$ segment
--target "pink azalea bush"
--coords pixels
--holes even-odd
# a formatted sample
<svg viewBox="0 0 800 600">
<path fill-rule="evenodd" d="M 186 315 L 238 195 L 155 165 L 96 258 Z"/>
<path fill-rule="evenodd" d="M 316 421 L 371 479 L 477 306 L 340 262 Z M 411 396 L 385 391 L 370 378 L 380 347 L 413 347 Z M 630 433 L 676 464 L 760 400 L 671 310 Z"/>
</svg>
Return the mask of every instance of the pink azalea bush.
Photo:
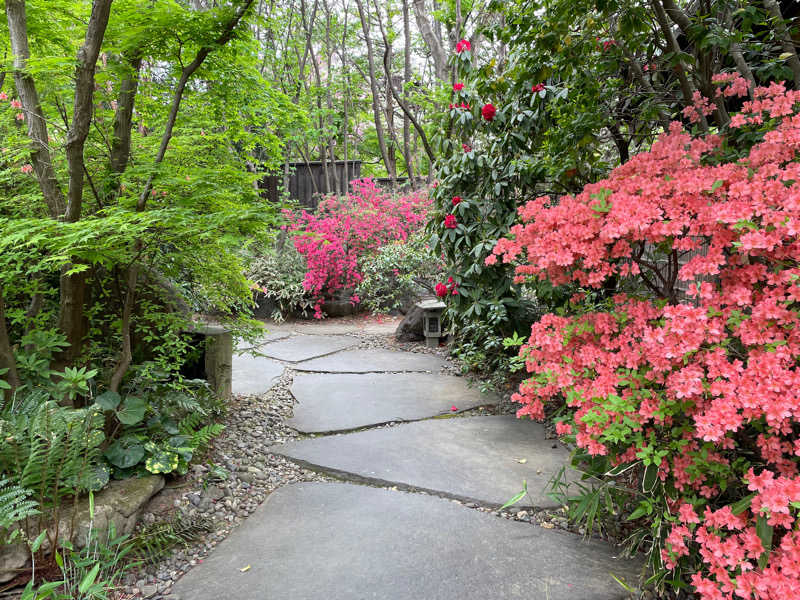
<svg viewBox="0 0 800 600">
<path fill-rule="evenodd" d="M 315 298 L 315 317 L 322 318 L 322 301 L 338 291 L 353 289 L 363 279 L 357 263 L 359 258 L 393 241 L 406 240 L 408 235 L 423 226 L 430 203 L 425 193 L 414 192 L 398 198 L 379 189 L 370 178 L 351 182 L 352 192 L 343 196 L 329 196 L 322 200 L 314 213 L 303 210 L 298 213 L 286 212 L 289 223 L 287 228 L 299 253 L 306 258 L 307 270 L 303 285 Z"/>
<path fill-rule="evenodd" d="M 800 368 L 800 117 L 797 113 L 800 94 L 775 83 L 758 89 L 732 119 L 730 137 L 765 126 L 763 138 L 740 160 L 720 158 L 730 142 L 719 136 L 692 137 L 676 122 L 655 144 L 576 196 L 531 201 L 518 210 L 522 222 L 497 244 L 488 262 L 517 262 L 517 279 L 548 278 L 555 283 L 578 282 L 588 291 L 601 288 L 610 278 L 638 285 L 638 292 L 616 295 L 604 306 L 571 316 L 548 314 L 534 325 L 521 353 L 530 376 L 515 395 L 519 416 L 544 418 L 544 403 L 564 399 L 572 415 L 558 423 L 558 433 L 570 436 L 579 448 L 622 469 L 636 465 L 657 474 L 635 513 L 668 526 L 652 528 L 652 539 L 663 568 L 684 574 L 702 599 L 797 598 L 800 587 Z M 721 93 L 746 96 L 748 87 L 741 79 L 723 75 L 717 82 L 729 84 Z"/>
</svg>

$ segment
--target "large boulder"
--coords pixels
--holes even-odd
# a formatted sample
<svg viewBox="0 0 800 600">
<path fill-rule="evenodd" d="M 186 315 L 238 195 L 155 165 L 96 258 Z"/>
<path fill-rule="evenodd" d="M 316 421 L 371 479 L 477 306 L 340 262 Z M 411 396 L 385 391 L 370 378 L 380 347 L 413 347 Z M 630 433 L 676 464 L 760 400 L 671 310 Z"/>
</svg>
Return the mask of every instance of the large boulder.
<svg viewBox="0 0 800 600">
<path fill-rule="evenodd" d="M 7 582 L 13 579 L 28 566 L 30 559 L 30 553 L 27 547 L 24 543 L 17 542 L 7 545 L 0 545 L 0 584 Z"/>
<path fill-rule="evenodd" d="M 61 539 L 71 536 L 74 549 L 82 549 L 91 540 L 90 529 L 96 531 L 100 540 L 105 540 L 112 523 L 117 536 L 132 533 L 144 507 L 150 499 L 164 487 L 164 478 L 159 475 L 150 475 L 146 477 L 113 481 L 105 488 L 94 496 L 94 517 L 90 516 L 88 498 L 80 498 L 75 509 L 74 529 L 72 526 L 73 507 L 71 499 L 62 506 L 58 526 L 58 534 Z M 29 565 L 30 553 L 25 544 L 16 543 L 8 545 L 0 545 L 0 583 L 10 581 Z M 42 545 L 42 551 L 48 553 L 51 549 L 47 538 Z M 38 535 L 39 531 L 29 531 L 28 536 L 31 540 Z M 55 535 L 55 528 L 52 522 L 49 527 L 51 534 Z"/>
<path fill-rule="evenodd" d="M 410 308 L 398 327 L 395 334 L 396 340 L 401 342 L 424 341 L 423 324 L 423 310 L 415 304 Z"/>
<path fill-rule="evenodd" d="M 145 477 L 113 481 L 95 496 L 95 507 L 92 528 L 103 540 L 107 534 L 110 525 L 113 524 L 117 536 L 132 533 L 139 518 L 142 509 L 152 497 L 164 487 L 164 478 L 159 475 L 150 475 Z M 89 541 L 89 527 L 91 519 L 89 512 L 88 499 L 84 499 L 78 503 L 73 538 L 73 546 L 79 549 L 84 547 Z M 63 519 L 59 528 L 65 527 L 64 532 L 69 532 L 69 519 Z"/>
</svg>

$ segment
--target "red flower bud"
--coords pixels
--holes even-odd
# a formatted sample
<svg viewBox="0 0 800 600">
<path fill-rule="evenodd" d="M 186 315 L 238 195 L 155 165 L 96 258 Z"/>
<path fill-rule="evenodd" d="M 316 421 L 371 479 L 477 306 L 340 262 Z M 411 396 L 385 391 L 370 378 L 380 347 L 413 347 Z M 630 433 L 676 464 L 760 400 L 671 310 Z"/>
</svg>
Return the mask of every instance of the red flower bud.
<svg viewBox="0 0 800 600">
<path fill-rule="evenodd" d="M 455 206 L 459 204 L 462 200 L 463 199 L 459 196 L 454 196 L 452 199 L 452 205 Z"/>
<path fill-rule="evenodd" d="M 530 92 L 537 93 L 541 91 L 545 88 L 544 84 L 540 83 L 533 85 Z"/>
<path fill-rule="evenodd" d="M 471 49 L 471 45 L 469 41 L 464 39 L 462 39 L 457 43 L 456 48 L 456 53 L 459 54 L 463 51 L 470 51 Z"/>
<path fill-rule="evenodd" d="M 444 220 L 445 229 L 446 228 L 451 229 L 455 229 L 457 226 L 457 220 L 455 216 L 451 214 L 447 214 Z"/>
</svg>

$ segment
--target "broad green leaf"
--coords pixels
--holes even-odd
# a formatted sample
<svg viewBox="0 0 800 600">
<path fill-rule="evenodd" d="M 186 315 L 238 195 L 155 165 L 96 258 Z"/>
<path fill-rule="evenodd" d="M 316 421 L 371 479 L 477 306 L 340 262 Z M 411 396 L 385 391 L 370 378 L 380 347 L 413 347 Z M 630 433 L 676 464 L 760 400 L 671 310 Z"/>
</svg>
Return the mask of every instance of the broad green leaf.
<svg viewBox="0 0 800 600">
<path fill-rule="evenodd" d="M 140 422 L 144 417 L 147 407 L 146 401 L 138 397 L 128 396 L 123 403 L 121 409 L 117 411 L 117 417 L 122 424 L 129 425 L 134 425 Z"/>
<path fill-rule="evenodd" d="M 109 390 L 101 394 L 95 399 L 95 403 L 100 406 L 104 410 L 110 411 L 116 409 L 121 401 L 121 397 L 118 393 Z"/>
<path fill-rule="evenodd" d="M 145 455 L 145 447 L 135 436 L 127 436 L 115 441 L 106 451 L 104 455 L 112 465 L 123 469 L 131 467 L 139 463 Z"/>
</svg>

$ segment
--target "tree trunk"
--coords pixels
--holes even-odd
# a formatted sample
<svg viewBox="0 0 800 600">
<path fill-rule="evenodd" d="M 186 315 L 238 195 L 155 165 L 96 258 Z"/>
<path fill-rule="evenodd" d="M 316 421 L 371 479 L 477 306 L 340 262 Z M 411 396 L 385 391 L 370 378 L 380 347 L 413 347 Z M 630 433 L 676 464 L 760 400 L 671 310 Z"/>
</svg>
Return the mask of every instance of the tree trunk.
<svg viewBox="0 0 800 600">
<path fill-rule="evenodd" d="M 119 174 L 124 172 L 127 166 L 130 155 L 130 151 L 133 109 L 138 88 L 139 76 L 142 64 L 142 57 L 137 55 L 129 58 L 125 56 L 123 58 L 127 64 L 128 70 L 121 83 L 119 98 L 113 126 L 113 135 L 110 160 L 112 172 Z"/>
<path fill-rule="evenodd" d="M 111 0 L 94 0 L 83 46 L 78 50 L 75 71 L 75 92 L 72 124 L 67 134 L 66 147 L 66 155 L 68 166 L 69 180 L 67 205 L 65 218 L 67 222 L 77 222 L 81 216 L 84 181 L 84 148 L 92 118 L 95 81 L 95 69 L 110 13 Z"/>
<path fill-rule="evenodd" d="M 16 366 L 16 362 L 7 329 L 6 324 L 4 300 L 2 289 L 0 287 L 0 369 L 8 369 L 4 375 L 0 375 L 0 380 L 4 380 L 10 385 L 10 389 L 5 391 L 4 395 L 6 400 L 10 399 L 13 395 L 16 389 L 20 386 L 20 382 Z"/>
<path fill-rule="evenodd" d="M 383 59 L 384 68 L 391 92 L 406 116 L 413 124 L 422 141 L 431 164 L 435 161 L 433 150 L 429 144 L 424 130 L 412 113 L 409 107 L 401 97 L 400 93 L 395 89 L 392 83 L 391 72 L 390 59 L 388 51 L 390 47 L 386 33 L 381 20 L 379 20 L 380 29 L 386 48 Z"/>
<path fill-rule="evenodd" d="M 333 51 L 331 45 L 331 31 L 332 17 L 331 12 L 326 0 L 323 0 L 323 6 L 326 12 L 326 28 L 325 39 L 326 61 L 326 102 L 328 113 L 326 120 L 326 125 L 329 129 L 328 140 L 328 149 L 331 166 L 331 177 L 332 191 L 338 194 L 341 190 L 336 162 L 335 147 L 335 129 L 331 120 L 334 113 L 331 88 L 332 84 L 331 80 Z"/>
<path fill-rule="evenodd" d="M 404 63 L 403 86 L 403 100 L 406 106 L 409 107 L 409 99 L 408 90 L 411 83 L 412 70 L 411 69 L 411 43 L 410 16 L 408 0 L 402 0 L 403 31 L 404 35 Z M 413 158 L 410 146 L 410 134 L 411 130 L 409 117 L 405 109 L 403 111 L 403 151 L 408 177 L 412 187 L 414 186 L 414 179 Z"/>
<path fill-rule="evenodd" d="M 788 54 L 788 64 L 793 73 L 794 79 L 794 89 L 800 89 L 800 60 L 798 57 L 795 46 L 782 14 L 779 3 L 775 0 L 763 0 L 763 4 L 775 21 L 774 26 L 784 53 Z"/>
<path fill-rule="evenodd" d="M 27 71 L 27 63 L 30 57 L 28 39 L 25 0 L 6 0 L 6 11 L 11 47 L 13 54 L 13 70 L 15 83 L 24 112 L 31 144 L 31 155 L 32 165 L 51 217 L 57 219 L 62 217 L 66 208 L 66 203 L 61 189 L 56 178 L 49 149 L 47 123 L 40 102 L 34 79 Z"/>
<path fill-rule="evenodd" d="M 443 81 L 447 81 L 449 77 L 449 69 L 447 61 L 447 54 L 442 44 L 441 38 L 435 32 L 428 18 L 429 11 L 425 8 L 425 0 L 413 0 L 413 7 L 418 28 L 431 54 L 434 65 L 434 71 L 437 78 Z"/>
<path fill-rule="evenodd" d="M 664 8 L 659 0 L 651 0 L 657 20 L 670 50 L 676 54 L 681 51 L 668 20 L 667 15 Z M 675 71 L 680 83 L 682 93 L 684 97 L 683 101 L 685 106 L 692 106 L 695 89 L 693 85 L 687 76 L 684 66 L 680 61 L 675 65 Z M 705 114 L 699 113 L 701 127 L 703 131 L 708 132 L 708 123 Z"/>
<path fill-rule="evenodd" d="M 365 38 L 365 42 L 367 47 L 368 67 L 369 82 L 371 87 L 373 113 L 380 152 L 382 158 L 390 177 L 394 178 L 395 174 L 389 171 L 390 165 L 381 117 L 381 111 L 379 103 L 379 97 L 380 97 L 375 70 L 373 44 L 370 36 L 369 25 L 362 0 L 356 0 L 363 33 Z"/>
</svg>

